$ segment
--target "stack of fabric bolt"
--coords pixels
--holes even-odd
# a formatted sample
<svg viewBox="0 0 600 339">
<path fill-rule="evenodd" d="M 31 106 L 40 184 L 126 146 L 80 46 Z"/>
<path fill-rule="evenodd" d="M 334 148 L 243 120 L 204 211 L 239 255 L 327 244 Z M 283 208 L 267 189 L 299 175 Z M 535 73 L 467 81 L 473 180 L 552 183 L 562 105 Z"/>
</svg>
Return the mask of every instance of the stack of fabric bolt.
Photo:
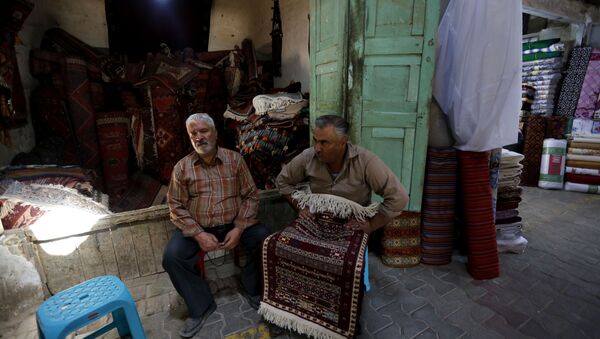
<svg viewBox="0 0 600 339">
<path fill-rule="evenodd" d="M 596 137 L 575 137 L 569 142 L 569 146 L 567 152 L 567 158 L 565 178 L 565 190 L 590 193 L 600 193 L 600 138 Z"/>
<path fill-rule="evenodd" d="M 503 149 L 500 165 L 498 191 L 495 220 L 496 226 L 496 238 L 499 252 L 506 252 L 523 253 L 527 245 L 527 241 L 522 235 L 522 231 L 523 223 L 518 211 L 518 206 L 521 201 L 522 188 L 519 186 L 521 173 L 523 166 L 520 162 L 524 159 L 524 155 Z"/>
<path fill-rule="evenodd" d="M 535 99 L 531 106 L 531 114 L 549 116 L 553 114 L 554 109 L 557 86 L 562 77 L 563 57 L 562 57 L 564 46 L 559 39 L 546 40 L 526 43 L 523 44 L 523 83 L 527 86 L 535 88 Z"/>
</svg>

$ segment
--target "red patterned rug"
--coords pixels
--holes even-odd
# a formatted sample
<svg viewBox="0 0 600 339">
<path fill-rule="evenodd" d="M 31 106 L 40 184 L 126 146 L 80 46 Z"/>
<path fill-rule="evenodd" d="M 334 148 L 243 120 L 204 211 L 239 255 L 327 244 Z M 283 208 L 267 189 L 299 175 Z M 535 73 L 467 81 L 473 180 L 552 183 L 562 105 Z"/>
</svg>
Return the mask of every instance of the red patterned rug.
<svg viewBox="0 0 600 339">
<path fill-rule="evenodd" d="M 273 234 L 266 239 L 263 246 L 263 266 L 264 282 L 263 299 L 259 312 L 267 320 L 279 326 L 292 329 L 300 333 L 316 337 L 352 337 L 356 335 L 356 328 L 362 301 L 362 277 L 364 269 L 364 255 L 368 236 L 362 232 L 354 232 L 345 227 L 346 219 L 335 218 L 328 214 L 320 214 L 315 220 L 297 219 L 280 232 Z"/>
</svg>

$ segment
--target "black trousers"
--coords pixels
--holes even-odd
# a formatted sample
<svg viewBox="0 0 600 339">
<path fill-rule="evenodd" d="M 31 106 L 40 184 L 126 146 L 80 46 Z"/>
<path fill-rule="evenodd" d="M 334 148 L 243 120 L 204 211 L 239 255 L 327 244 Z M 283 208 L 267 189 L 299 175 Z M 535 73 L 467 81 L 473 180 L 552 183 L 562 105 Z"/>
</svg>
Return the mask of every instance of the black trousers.
<svg viewBox="0 0 600 339">
<path fill-rule="evenodd" d="M 198 318 L 207 310 L 214 300 L 213 296 L 206 281 L 199 273 L 196 267 L 199 256 L 200 247 L 193 238 L 184 237 L 179 229 L 175 229 L 165 249 L 162 263 L 178 293 L 183 297 L 192 318 Z M 249 295 L 254 296 L 262 294 L 261 249 L 263 240 L 270 234 L 270 230 L 264 225 L 259 223 L 248 227 L 241 234 L 240 242 L 246 256 L 246 264 L 242 270 L 241 285 Z M 223 233 L 221 228 L 220 234 L 215 234 L 222 242 Z M 205 231 L 213 233 L 208 227 Z"/>
</svg>

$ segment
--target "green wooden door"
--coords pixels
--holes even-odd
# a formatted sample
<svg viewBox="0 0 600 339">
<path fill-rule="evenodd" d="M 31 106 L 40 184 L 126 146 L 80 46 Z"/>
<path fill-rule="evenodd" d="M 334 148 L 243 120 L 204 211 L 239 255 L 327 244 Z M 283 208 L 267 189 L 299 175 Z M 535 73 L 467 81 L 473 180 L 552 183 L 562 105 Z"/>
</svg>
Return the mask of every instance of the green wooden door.
<svg viewBox="0 0 600 339">
<path fill-rule="evenodd" d="M 311 100 L 311 115 L 313 120 L 316 116 L 329 113 L 324 107 L 341 107 L 341 112 L 351 123 L 351 138 L 353 142 L 369 149 L 381 157 L 400 179 L 410 194 L 409 210 L 419 212 L 421 205 L 428 133 L 428 111 L 431 98 L 435 48 L 435 38 L 439 16 L 439 0 L 358 0 L 324 1 L 312 0 L 311 5 L 311 16 L 316 22 L 311 22 L 311 52 L 312 70 L 311 95 L 316 94 Z M 337 35 L 331 32 L 322 32 L 324 18 L 336 17 L 335 22 L 346 28 L 339 31 L 345 33 L 346 41 L 337 43 L 338 60 L 345 58 L 342 72 L 336 67 L 336 78 L 323 78 L 324 69 L 317 56 L 321 49 L 313 50 L 314 38 Z M 341 87 L 341 94 L 327 93 L 327 100 L 324 100 L 324 90 Z M 329 99 L 337 100 L 335 106 Z M 338 6 L 337 11 L 333 11 L 333 6 Z M 341 24 L 346 17 L 346 25 Z"/>
<path fill-rule="evenodd" d="M 309 57 L 311 66 L 310 120 L 312 126 L 316 117 L 327 114 L 344 115 L 345 89 L 347 49 L 347 18 L 348 4 L 347 0 L 311 0 L 310 33 L 310 53 Z"/>
</svg>

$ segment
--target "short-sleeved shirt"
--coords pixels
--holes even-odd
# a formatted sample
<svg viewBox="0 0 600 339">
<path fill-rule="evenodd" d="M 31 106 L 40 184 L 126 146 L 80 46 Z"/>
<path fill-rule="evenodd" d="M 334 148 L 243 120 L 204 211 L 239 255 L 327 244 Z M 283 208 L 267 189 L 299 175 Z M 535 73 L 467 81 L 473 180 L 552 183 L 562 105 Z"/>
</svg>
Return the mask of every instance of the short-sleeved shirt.
<svg viewBox="0 0 600 339">
<path fill-rule="evenodd" d="M 245 162 L 239 153 L 218 147 L 216 156 L 212 164 L 206 164 L 195 151 L 180 160 L 175 166 L 172 175 L 167 196 L 171 219 L 176 226 L 181 229 L 184 236 L 192 236 L 200 232 L 205 228 L 232 223 L 237 227 L 243 229 L 258 222 L 257 217 L 259 202 L 257 189 Z"/>
<path fill-rule="evenodd" d="M 288 195 L 294 191 L 296 184 L 308 180 L 312 193 L 325 193 L 340 196 L 356 202 L 364 206 L 368 205 L 371 201 L 372 191 L 384 198 L 379 208 L 379 212 L 391 219 L 399 215 L 408 202 L 408 195 L 397 177 L 381 159 L 371 152 L 359 146 L 347 143 L 346 155 L 342 169 L 335 177 L 329 172 L 326 165 L 317 157 L 313 147 L 306 149 L 284 166 L 276 180 L 276 184 L 281 194 Z"/>
</svg>

